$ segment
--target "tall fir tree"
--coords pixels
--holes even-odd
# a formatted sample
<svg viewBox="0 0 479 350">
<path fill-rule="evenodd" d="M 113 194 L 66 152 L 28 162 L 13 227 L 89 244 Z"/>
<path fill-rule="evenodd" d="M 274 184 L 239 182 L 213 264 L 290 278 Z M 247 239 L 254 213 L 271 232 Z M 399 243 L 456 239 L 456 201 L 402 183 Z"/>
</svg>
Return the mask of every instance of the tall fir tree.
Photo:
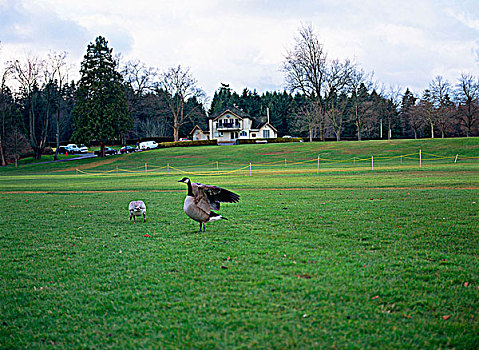
<svg viewBox="0 0 479 350">
<path fill-rule="evenodd" d="M 112 55 L 112 49 L 108 48 L 108 42 L 104 37 L 98 36 L 94 43 L 90 43 L 87 48 L 87 52 L 82 62 L 80 71 L 81 75 L 76 96 L 76 104 L 74 108 L 74 130 L 72 138 L 79 143 L 91 143 L 94 139 L 100 143 L 101 150 L 100 155 L 104 156 L 105 142 L 118 138 L 133 126 L 132 119 L 128 109 L 126 96 L 122 76 L 117 70 L 117 65 Z"/>
<path fill-rule="evenodd" d="M 414 107 L 416 103 L 416 98 L 411 91 L 410 91 L 408 87 L 403 95 L 400 110 L 400 121 L 403 132 L 406 136 L 410 137 L 412 132 L 414 134 L 414 138 L 417 139 L 418 135 L 419 126 L 417 122 L 417 118 L 414 119 L 415 115 L 414 114 Z"/>
</svg>

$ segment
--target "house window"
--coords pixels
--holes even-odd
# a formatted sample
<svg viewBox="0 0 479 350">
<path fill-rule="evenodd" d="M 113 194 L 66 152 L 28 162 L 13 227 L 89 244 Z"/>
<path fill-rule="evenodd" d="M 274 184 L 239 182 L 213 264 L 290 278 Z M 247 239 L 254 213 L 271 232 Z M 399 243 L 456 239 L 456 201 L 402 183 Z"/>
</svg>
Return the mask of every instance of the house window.
<svg viewBox="0 0 479 350">
<path fill-rule="evenodd" d="M 263 138 L 269 138 L 270 136 L 270 130 L 263 130 Z"/>
<path fill-rule="evenodd" d="M 254 139 L 256 136 L 255 132 L 254 134 L 251 135 Z"/>
<path fill-rule="evenodd" d="M 246 131 L 241 131 L 240 133 L 240 137 L 246 137 L 247 135 Z"/>
</svg>

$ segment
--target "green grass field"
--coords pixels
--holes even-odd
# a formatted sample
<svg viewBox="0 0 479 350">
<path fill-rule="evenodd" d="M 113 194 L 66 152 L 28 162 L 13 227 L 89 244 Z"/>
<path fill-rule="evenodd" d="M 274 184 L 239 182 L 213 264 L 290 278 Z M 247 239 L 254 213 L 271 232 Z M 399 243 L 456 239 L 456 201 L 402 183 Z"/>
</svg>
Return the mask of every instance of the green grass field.
<svg viewBox="0 0 479 350">
<path fill-rule="evenodd" d="M 253 145 L 217 147 L 172 148 L 98 159 L 32 165 L 27 159 L 17 167 L 0 168 L 0 200 L 3 210 L 0 226 L 0 348 L 266 348 L 437 348 L 479 349 L 479 138 L 464 139 Z M 177 181 L 188 172 L 193 181 L 219 185 L 242 195 L 239 204 L 223 204 L 220 212 L 230 220 L 208 224 L 205 233 L 196 233 L 198 226 L 181 211 L 187 187 Z M 143 199 L 147 205 L 147 222 L 130 223 L 127 208 L 130 200 Z M 420 168 L 417 156 L 399 158 L 423 150 L 423 163 Z M 378 159 L 372 171 L 369 157 Z M 248 168 L 237 170 L 253 162 L 251 177 Z M 319 171 L 314 159 L 321 155 Z"/>
</svg>

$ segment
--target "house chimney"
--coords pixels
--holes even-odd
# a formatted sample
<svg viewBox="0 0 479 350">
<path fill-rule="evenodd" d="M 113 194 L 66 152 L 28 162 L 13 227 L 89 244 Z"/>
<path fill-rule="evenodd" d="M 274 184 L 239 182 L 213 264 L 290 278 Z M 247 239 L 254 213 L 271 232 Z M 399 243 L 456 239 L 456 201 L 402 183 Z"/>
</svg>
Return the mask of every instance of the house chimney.
<svg viewBox="0 0 479 350">
<path fill-rule="evenodd" d="M 269 125 L 270 120 L 269 111 L 269 106 L 267 109 L 267 122 Z"/>
</svg>

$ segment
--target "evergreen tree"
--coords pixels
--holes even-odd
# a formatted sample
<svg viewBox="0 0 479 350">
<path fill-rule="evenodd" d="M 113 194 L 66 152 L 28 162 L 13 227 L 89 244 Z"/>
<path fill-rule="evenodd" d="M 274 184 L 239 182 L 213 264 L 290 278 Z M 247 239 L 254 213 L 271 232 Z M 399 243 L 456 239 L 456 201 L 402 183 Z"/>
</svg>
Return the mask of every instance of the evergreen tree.
<svg viewBox="0 0 479 350">
<path fill-rule="evenodd" d="M 5 80 L 2 79 L 0 86 L 0 165 L 4 167 L 11 158 L 17 160 L 21 152 L 25 150 L 19 144 L 19 139 L 22 138 L 26 147 L 27 143 L 23 135 L 26 131 L 22 118 L 19 106 L 15 102 L 12 91 L 5 85 Z"/>
<path fill-rule="evenodd" d="M 126 95 L 121 74 L 117 70 L 117 65 L 112 55 L 112 49 L 108 48 L 108 42 L 104 37 L 98 36 L 94 43 L 90 43 L 87 48 L 87 52 L 81 65 L 81 75 L 76 96 L 76 104 L 74 110 L 74 126 L 73 139 L 80 143 L 89 143 L 94 140 L 99 141 L 101 148 L 100 156 L 104 156 L 105 141 L 121 137 L 132 125 L 132 119 L 128 110 Z"/>
<path fill-rule="evenodd" d="M 215 92 L 212 101 L 208 114 L 211 115 L 217 113 L 230 106 L 238 106 L 240 103 L 240 99 L 237 93 L 232 91 L 228 84 L 222 83 L 220 88 Z"/>
<path fill-rule="evenodd" d="M 400 113 L 401 124 L 404 133 L 408 136 L 410 136 L 410 129 L 414 134 L 414 138 L 417 139 L 418 135 L 417 133 L 420 127 L 420 123 L 417 123 L 418 119 L 419 118 L 415 118 L 414 111 L 414 107 L 416 103 L 416 99 L 408 87 L 403 95 L 401 104 Z"/>
</svg>

